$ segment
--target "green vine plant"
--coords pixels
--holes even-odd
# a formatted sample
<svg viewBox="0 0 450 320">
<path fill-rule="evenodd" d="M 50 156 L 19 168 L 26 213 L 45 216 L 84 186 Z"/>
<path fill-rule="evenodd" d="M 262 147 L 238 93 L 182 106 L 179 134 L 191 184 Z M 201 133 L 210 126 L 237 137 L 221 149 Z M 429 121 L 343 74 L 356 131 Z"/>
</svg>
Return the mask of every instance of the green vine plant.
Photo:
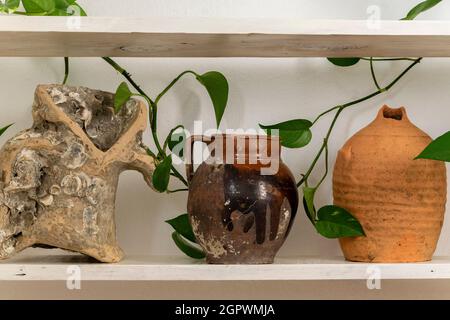
<svg viewBox="0 0 450 320">
<path fill-rule="evenodd" d="M 348 67 L 365 60 L 369 65 L 371 74 L 376 90 L 365 96 L 346 103 L 334 106 L 321 113 L 312 121 L 305 119 L 295 119 L 272 125 L 260 125 L 269 135 L 273 129 L 278 130 L 282 146 L 289 148 L 301 148 L 309 144 L 312 138 L 311 130 L 318 121 L 328 114 L 334 114 L 320 148 L 306 172 L 302 174 L 296 185 L 303 190 L 303 205 L 308 218 L 315 227 L 318 233 L 328 238 L 335 238 L 357 236 L 364 236 L 364 229 L 351 213 L 342 208 L 332 205 L 323 206 L 317 212 L 314 203 L 314 197 L 318 189 L 328 175 L 329 165 L 328 143 L 335 125 L 343 111 L 349 107 L 356 105 L 388 91 L 416 65 L 420 62 L 422 58 L 389 58 L 355 57 L 353 58 L 327 58 L 330 62 L 337 66 Z M 111 58 L 105 56 L 103 60 L 121 74 L 134 89 L 137 93 L 132 93 L 126 82 L 121 83 L 116 91 L 115 100 L 115 111 L 119 110 L 127 100 L 134 96 L 144 99 L 148 106 L 150 127 L 153 141 L 156 147 L 156 152 L 147 147 L 147 151 L 150 156 L 154 157 L 157 164 L 153 178 L 153 183 L 156 191 L 170 193 L 189 190 L 186 180 L 172 164 L 172 152 L 178 144 L 184 143 L 186 139 L 182 125 L 177 125 L 171 130 L 161 145 L 157 129 L 158 104 L 161 98 L 186 74 L 192 75 L 207 89 L 212 101 L 218 127 L 225 110 L 228 97 L 228 82 L 222 74 L 216 71 L 211 71 L 200 75 L 193 71 L 184 71 L 152 100 L 133 79 L 131 75 Z M 68 8 L 73 5 L 78 7 L 80 15 L 85 16 L 86 12 L 73 0 L 0 0 L 0 13 L 45 16 L 67 16 L 73 14 Z M 183 214 L 175 218 L 167 221 L 174 229 L 172 239 L 181 251 L 193 258 L 202 259 L 205 255 L 196 242 L 187 214 Z M 385 86 L 381 86 L 376 77 L 375 64 L 384 61 L 409 61 L 410 63 L 401 73 Z M 418 158 L 435 157 L 439 160 L 450 161 L 450 131 L 430 145 Z M 420 3 L 412 9 L 408 13 L 402 20 L 412 20 L 421 13 L 437 5 L 442 0 L 428 0 Z M 309 180 L 318 162 L 323 157 L 326 170 L 317 184 L 311 185 Z M 182 183 L 183 188 L 172 190 L 168 188 L 172 176 Z M 66 56 L 64 60 L 64 79 L 65 84 L 69 74 L 69 60 Z M 25 11 L 18 11 L 21 3 Z M 183 158 L 182 149 L 178 156 Z"/>
<path fill-rule="evenodd" d="M 8 128 L 12 126 L 14 124 L 10 124 L 1 128 L 0 129 L 0 136 L 1 136 L 6 132 Z"/>
<path fill-rule="evenodd" d="M 448 131 L 431 142 L 415 159 L 426 159 L 442 161 L 446 162 L 450 162 L 450 131 Z"/>
<path fill-rule="evenodd" d="M 271 125 L 260 125 L 269 135 L 273 129 L 277 129 L 282 146 L 289 148 L 301 148 L 309 144 L 312 138 L 311 128 L 325 115 L 334 114 L 324 138 L 322 144 L 309 167 L 297 183 L 297 187 L 303 190 L 303 206 L 307 216 L 319 234 L 327 238 L 333 238 L 365 236 L 363 228 L 357 219 L 345 209 L 335 205 L 326 205 L 316 210 L 314 199 L 318 189 L 328 175 L 329 169 L 329 159 L 328 144 L 334 127 L 339 117 L 345 109 L 361 103 L 388 91 L 415 66 L 423 59 L 421 58 L 385 58 L 363 57 L 354 57 L 350 58 L 327 58 L 330 62 L 339 67 L 350 67 L 361 61 L 368 62 L 371 75 L 376 91 L 357 99 L 330 108 L 321 113 L 312 121 L 305 119 L 295 119 Z M 383 61 L 409 61 L 410 63 L 401 73 L 385 86 L 381 86 L 376 76 L 375 63 Z M 402 20 L 412 20 L 421 13 L 437 5 L 442 0 L 428 0 L 420 3 L 410 10 Z M 447 154 L 446 161 L 450 161 L 450 132 L 445 135 L 445 144 L 443 138 L 436 140 L 435 145 L 430 145 L 428 150 L 418 157 L 430 156 L 432 150 L 437 149 L 436 145 L 445 145 Z M 317 184 L 313 185 L 309 184 L 311 175 L 321 156 L 324 160 L 325 171 Z"/>
<path fill-rule="evenodd" d="M 13 14 L 32 16 L 70 16 L 74 14 L 74 10 L 70 10 L 76 7 L 81 16 L 86 16 L 86 13 L 82 7 L 78 4 L 76 0 L 5 0 L 0 2 L 0 12 L 10 14 L 15 13 Z M 19 10 L 21 3 L 23 8 L 23 12 Z"/>
<path fill-rule="evenodd" d="M 214 109 L 217 127 L 219 126 L 227 105 L 229 88 L 228 82 L 224 75 L 217 71 L 211 71 L 201 74 L 191 70 L 184 71 L 172 81 L 153 99 L 133 80 L 131 74 L 110 57 L 101 58 L 123 76 L 136 92 L 132 92 L 126 82 L 122 82 L 116 90 L 114 105 L 116 113 L 133 96 L 141 98 L 148 104 L 149 114 L 149 120 L 152 138 L 156 151 L 146 146 L 147 154 L 155 159 L 156 166 L 152 179 L 153 186 L 159 192 L 173 193 L 177 192 L 188 191 L 188 182 L 172 163 L 173 151 L 178 151 L 176 155 L 183 159 L 183 149 L 176 146 L 184 146 L 186 139 L 183 125 L 178 125 L 172 128 L 162 144 L 157 129 L 157 122 L 159 102 L 178 81 L 185 75 L 192 75 L 207 91 L 211 99 Z M 71 16 L 78 12 L 80 16 L 87 16 L 86 11 L 74 0 L 0 0 L 0 13 L 33 16 Z M 183 214 L 175 218 L 167 221 L 174 229 L 172 239 L 179 249 L 192 258 L 203 259 L 205 255 L 196 242 L 187 214 Z M 69 57 L 64 57 L 64 79 L 62 83 L 65 84 L 69 75 Z M 169 189 L 169 184 L 172 177 L 179 181 L 183 187 L 176 189 Z M 24 11 L 19 11 L 22 5 Z M 5 131 L 0 130 L 0 135 Z"/>
<path fill-rule="evenodd" d="M 226 79 L 220 72 L 214 71 L 210 71 L 201 75 L 191 70 L 182 72 L 164 89 L 153 100 L 139 89 L 137 93 L 132 93 L 126 82 L 122 82 L 118 87 L 115 94 L 114 106 L 116 113 L 133 96 L 141 97 L 145 100 L 149 108 L 149 119 L 152 136 L 157 152 L 152 151 L 147 146 L 147 153 L 156 159 L 156 167 L 153 173 L 152 182 L 155 189 L 160 192 L 173 193 L 183 191 L 188 191 L 188 184 L 186 180 L 172 164 L 172 156 L 175 155 L 183 159 L 183 147 L 175 149 L 178 146 L 184 146 L 186 141 L 186 136 L 184 130 L 184 126 L 180 124 L 174 127 L 167 136 L 163 144 L 160 141 L 157 129 L 158 104 L 163 96 L 185 75 L 190 74 L 194 76 L 206 89 L 212 101 L 215 113 L 217 127 L 219 127 L 222 118 L 227 104 L 229 87 Z M 172 238 L 177 247 L 187 255 L 196 259 L 201 259 L 205 257 L 204 253 L 196 243 L 196 240 L 187 214 L 183 214 L 175 218 L 167 221 L 174 229 L 172 234 Z M 169 189 L 169 183 L 172 176 L 178 179 L 185 187 L 173 190 Z M 126 71 L 114 64 L 116 69 L 123 74 Z"/>
</svg>

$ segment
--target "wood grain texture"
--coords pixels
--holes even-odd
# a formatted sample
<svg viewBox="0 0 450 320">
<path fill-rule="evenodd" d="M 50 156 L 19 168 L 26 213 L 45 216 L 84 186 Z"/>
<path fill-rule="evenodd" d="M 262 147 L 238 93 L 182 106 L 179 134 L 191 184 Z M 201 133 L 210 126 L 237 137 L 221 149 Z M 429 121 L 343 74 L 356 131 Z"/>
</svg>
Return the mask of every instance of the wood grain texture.
<svg viewBox="0 0 450 320">
<path fill-rule="evenodd" d="M 34 57 L 56 57 L 60 56 L 89 57 L 109 56 L 114 57 L 341 57 L 364 56 L 393 57 L 407 56 L 450 57 L 450 21 L 381 21 L 379 25 L 373 26 L 366 21 L 352 20 L 320 20 L 234 19 L 188 18 L 150 18 L 146 19 L 91 17 L 76 18 L 54 17 L 9 17 L 1 16 L 0 21 L 0 56 Z"/>
</svg>

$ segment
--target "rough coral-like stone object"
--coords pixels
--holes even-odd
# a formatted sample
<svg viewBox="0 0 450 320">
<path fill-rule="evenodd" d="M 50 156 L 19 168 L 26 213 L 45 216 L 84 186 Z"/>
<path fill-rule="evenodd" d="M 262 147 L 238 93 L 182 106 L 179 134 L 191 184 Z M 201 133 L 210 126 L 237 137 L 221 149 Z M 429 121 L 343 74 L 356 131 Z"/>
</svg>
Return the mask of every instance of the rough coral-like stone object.
<svg viewBox="0 0 450 320">
<path fill-rule="evenodd" d="M 7 142 L 0 151 L 0 259 L 5 259 L 26 248 L 34 246 L 55 247 L 83 253 L 103 262 L 115 262 L 121 260 L 123 253 L 117 243 L 114 217 L 115 197 L 119 174 L 124 170 L 133 169 L 140 171 L 150 186 L 154 165 L 153 158 L 147 155 L 141 141 L 142 135 L 147 123 L 146 106 L 136 100 L 130 100 L 123 107 L 119 113 L 115 114 L 113 108 L 113 94 L 81 87 L 73 87 L 57 85 L 39 85 L 36 90 L 33 111 L 34 122 L 32 128 L 21 132 Z"/>
<path fill-rule="evenodd" d="M 333 185 L 334 203 L 350 211 L 362 224 L 367 237 L 340 238 L 340 243 L 346 259 L 352 261 L 375 262 L 415 262 L 431 260 L 437 244 L 444 218 L 447 186 L 446 169 L 444 162 L 423 159 L 413 160 L 432 141 L 429 136 L 410 122 L 404 108 L 394 109 L 384 106 L 379 112 L 376 119 L 349 139 L 338 154 L 334 170 Z"/>
</svg>

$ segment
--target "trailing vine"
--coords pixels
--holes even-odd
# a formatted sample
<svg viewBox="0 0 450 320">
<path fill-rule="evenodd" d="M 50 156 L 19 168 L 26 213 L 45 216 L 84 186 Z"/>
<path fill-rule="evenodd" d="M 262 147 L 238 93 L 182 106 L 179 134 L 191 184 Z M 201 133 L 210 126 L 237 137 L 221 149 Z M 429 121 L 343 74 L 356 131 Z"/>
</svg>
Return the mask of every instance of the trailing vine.
<svg viewBox="0 0 450 320">
<path fill-rule="evenodd" d="M 293 148 L 303 147 L 308 144 L 312 135 L 310 130 L 323 116 L 335 112 L 322 143 L 312 162 L 305 173 L 301 174 L 301 177 L 297 183 L 297 188 L 302 188 L 303 194 L 303 203 L 306 214 L 317 230 L 320 234 L 328 238 L 336 238 L 354 236 L 364 236 L 364 230 L 357 220 L 346 210 L 337 206 L 329 205 L 323 207 L 316 212 L 314 204 L 314 197 L 317 190 L 328 175 L 329 169 L 329 160 L 328 145 L 330 137 L 337 121 L 342 112 L 349 107 L 356 105 L 388 91 L 417 64 L 423 59 L 418 57 L 391 82 L 386 87 L 380 87 L 375 77 L 373 78 L 374 82 L 378 89 L 370 94 L 352 101 L 330 108 L 320 114 L 311 122 L 307 120 L 303 119 L 290 120 L 285 122 L 273 125 L 260 125 L 270 134 L 271 130 L 275 129 L 279 130 L 282 145 L 287 146 L 283 137 L 289 141 L 288 147 Z M 309 185 L 309 179 L 322 155 L 324 160 L 325 171 L 318 183 L 314 186 Z M 309 137 L 306 143 L 301 139 L 297 139 L 300 143 L 296 145 L 289 140 L 292 135 L 297 136 Z M 372 62 L 372 58 L 367 60 Z"/>
<path fill-rule="evenodd" d="M 295 119 L 272 125 L 259 125 L 270 134 L 274 129 L 279 133 L 282 146 L 289 148 L 300 148 L 308 145 L 312 138 L 311 128 L 320 120 L 329 114 L 333 115 L 320 147 L 308 168 L 300 177 L 297 186 L 303 190 L 303 203 L 307 216 L 320 234 L 328 238 L 335 238 L 351 236 L 364 236 L 364 229 L 349 211 L 332 205 L 326 205 L 316 211 L 313 199 L 317 190 L 329 174 L 329 157 L 328 144 L 335 125 L 344 111 L 349 108 L 387 92 L 415 66 L 420 62 L 422 58 L 395 58 L 355 57 L 353 58 L 328 58 L 335 66 L 348 67 L 364 61 L 369 63 L 370 72 L 376 91 L 355 100 L 334 106 L 322 112 L 312 121 L 305 119 Z M 157 131 L 157 122 L 159 102 L 172 87 L 185 75 L 192 75 L 206 88 L 211 98 L 215 112 L 218 127 L 226 107 L 228 96 L 228 82 L 222 74 L 216 71 L 212 71 L 202 74 L 189 70 L 182 72 L 153 99 L 134 81 L 130 73 L 108 56 L 102 59 L 123 76 L 137 93 L 132 93 L 126 82 L 121 83 L 116 91 L 115 108 L 117 112 L 128 99 L 134 96 L 142 98 L 148 104 L 151 134 L 156 150 L 147 149 L 149 156 L 155 157 L 156 167 L 153 178 L 153 184 L 156 190 L 169 193 L 187 191 L 188 184 L 185 178 L 172 164 L 172 151 L 185 141 L 184 127 L 179 124 L 172 129 L 162 143 Z M 70 16 L 76 12 L 84 17 L 87 13 L 73 0 L 0 0 L 0 13 L 47 16 L 51 15 Z M 204 254 L 199 247 L 194 244 L 196 240 L 186 213 L 167 222 L 175 229 L 172 235 L 175 244 L 188 255 L 194 258 L 203 258 Z M 411 62 L 401 73 L 385 86 L 381 86 L 376 76 L 375 64 L 383 61 L 406 61 Z M 445 161 L 450 161 L 450 131 L 428 147 L 419 157 L 438 158 Z M 408 12 L 402 20 L 412 20 L 420 14 L 438 4 L 442 0 L 428 0 L 420 3 Z M 311 186 L 309 180 L 321 158 L 324 162 L 324 173 L 316 185 Z M 183 187 L 170 191 L 169 184 L 171 176 L 180 181 Z M 69 57 L 64 59 L 64 84 L 67 80 L 69 75 Z M 25 11 L 18 11 L 21 3 Z M 0 135 L 5 131 L 6 127 L 0 130 Z M 183 157 L 182 151 L 178 156 Z"/>
<path fill-rule="evenodd" d="M 219 126 L 227 105 L 229 88 L 227 80 L 224 75 L 217 71 L 211 71 L 201 74 L 191 70 L 183 71 L 173 80 L 153 99 L 133 80 L 131 74 L 110 57 L 101 58 L 121 75 L 138 92 L 132 93 L 126 82 L 122 82 L 116 90 L 114 106 L 116 112 L 133 96 L 141 97 L 146 103 L 149 111 L 149 121 L 152 138 L 157 150 L 146 147 L 147 154 L 155 159 L 156 166 L 152 180 L 154 188 L 159 192 L 174 193 L 188 190 L 188 182 L 172 163 L 173 154 L 183 158 L 183 149 L 178 146 L 184 146 L 186 138 L 183 125 L 179 124 L 172 128 L 162 144 L 157 128 L 158 109 L 160 101 L 177 82 L 185 75 L 192 75 L 207 91 L 211 99 L 214 108 L 217 126 Z M 69 16 L 77 14 L 81 16 L 87 16 L 86 11 L 74 0 L 0 0 L 0 13 L 36 16 Z M 167 221 L 175 230 L 172 234 L 172 238 L 178 248 L 193 258 L 203 258 L 205 253 L 196 245 L 190 224 L 187 218 L 187 214 L 182 215 Z M 64 77 L 62 84 L 66 83 L 69 76 L 69 57 L 64 57 Z M 171 177 L 176 178 L 184 187 L 174 189 L 168 189 Z M 0 129 L 0 135 L 8 128 Z M 21 3 L 24 11 L 20 11 Z"/>
<path fill-rule="evenodd" d="M 279 135 L 282 146 L 289 148 L 300 148 L 306 146 L 312 138 L 311 128 L 323 117 L 334 112 L 333 117 L 319 149 L 305 173 L 302 173 L 297 185 L 303 192 L 303 206 L 308 218 L 314 226 L 319 234 L 328 238 L 336 238 L 358 236 L 365 236 L 362 226 L 352 214 L 343 208 L 333 205 L 326 205 L 316 211 L 314 200 L 316 192 L 329 173 L 329 159 L 328 146 L 329 140 L 336 123 L 345 109 L 371 99 L 388 91 L 415 66 L 420 62 L 423 58 L 393 58 L 356 57 L 352 58 L 327 58 L 330 62 L 339 67 L 348 67 L 356 64 L 362 60 L 369 63 L 371 77 L 377 90 L 360 98 L 330 108 L 322 112 L 312 121 L 305 119 L 295 119 L 271 125 L 259 125 L 270 134 L 272 130 L 277 130 Z M 386 86 L 381 87 L 376 76 L 374 62 L 382 61 L 408 61 L 412 62 Z M 421 13 L 437 5 L 442 0 L 428 0 L 420 3 L 410 10 L 402 20 L 412 20 Z M 325 171 L 316 186 L 309 186 L 309 179 L 319 160 L 323 155 Z M 447 135 L 446 151 L 448 155 L 446 159 L 450 162 L 450 131 Z M 443 138 L 440 139 L 442 145 Z"/>
</svg>

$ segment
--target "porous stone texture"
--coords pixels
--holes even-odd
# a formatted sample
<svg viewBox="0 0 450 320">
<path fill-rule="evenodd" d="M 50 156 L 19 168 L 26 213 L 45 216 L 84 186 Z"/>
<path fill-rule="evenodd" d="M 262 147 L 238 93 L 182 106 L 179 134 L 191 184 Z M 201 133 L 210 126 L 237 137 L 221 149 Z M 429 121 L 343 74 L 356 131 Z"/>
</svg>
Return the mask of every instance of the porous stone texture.
<svg viewBox="0 0 450 320">
<path fill-rule="evenodd" d="M 150 187 L 154 164 L 153 158 L 147 155 L 142 143 L 142 135 L 147 123 L 147 112 L 144 104 L 136 100 L 129 100 L 116 115 L 113 106 L 114 94 L 81 87 L 73 87 L 58 85 L 39 85 L 36 90 L 32 113 L 34 122 L 32 128 L 21 132 L 7 142 L 0 151 L 0 259 L 5 259 L 26 248 L 34 246 L 55 247 L 83 253 L 103 262 L 116 262 L 122 259 L 123 253 L 117 243 L 114 217 L 115 197 L 119 174 L 126 169 L 139 170 Z"/>
<path fill-rule="evenodd" d="M 429 136 L 410 122 L 404 108 L 394 109 L 384 106 L 379 112 L 376 119 L 349 139 L 338 154 L 334 170 L 333 185 L 334 203 L 350 211 L 361 222 L 367 237 L 340 238 L 341 247 L 347 260 L 369 262 L 415 262 L 431 260 L 437 244 L 444 218 L 447 186 L 445 163 L 437 161 L 421 159 L 413 160 L 432 141 Z"/>
</svg>

